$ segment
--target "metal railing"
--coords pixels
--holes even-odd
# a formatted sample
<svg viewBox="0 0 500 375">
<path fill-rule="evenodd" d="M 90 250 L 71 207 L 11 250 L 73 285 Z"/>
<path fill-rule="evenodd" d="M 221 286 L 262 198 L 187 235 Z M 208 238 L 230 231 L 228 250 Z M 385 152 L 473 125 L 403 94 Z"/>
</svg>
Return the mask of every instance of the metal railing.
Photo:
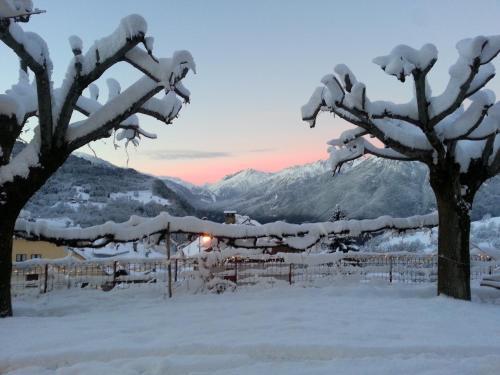
<svg viewBox="0 0 500 375">
<path fill-rule="evenodd" d="M 211 278 L 219 278 L 237 286 L 252 285 L 262 282 L 272 284 L 283 282 L 290 284 L 306 284 L 321 280 L 334 280 L 345 279 L 365 281 L 379 280 L 391 283 L 416 283 L 435 282 L 437 278 L 437 256 L 427 255 L 353 253 L 355 254 L 338 254 L 330 260 L 319 260 L 305 255 L 300 262 L 287 262 L 281 257 L 272 257 L 265 259 L 230 258 L 211 264 L 208 269 Z M 74 288 L 85 289 L 93 288 L 106 291 L 118 287 L 154 287 L 164 290 L 169 281 L 167 270 L 169 262 L 166 258 L 150 259 L 102 260 L 85 262 L 62 260 L 55 261 L 41 260 L 14 263 L 11 283 L 13 294 L 30 293 L 45 293 L 55 290 Z M 195 259 L 171 259 L 172 277 L 171 283 L 174 289 L 184 286 L 199 276 L 200 267 L 205 267 Z M 483 256 L 471 256 L 471 279 L 477 280 L 493 273 L 498 265 L 493 259 Z"/>
<path fill-rule="evenodd" d="M 251 284 L 260 281 L 286 281 L 290 284 L 299 283 L 309 283 L 322 279 L 355 279 L 363 281 L 378 280 L 386 281 L 390 283 L 412 283 L 435 282 L 437 278 L 437 256 L 421 255 L 359 254 L 350 254 L 330 262 L 294 263 L 280 262 L 279 259 L 263 262 L 234 260 L 228 263 L 225 270 L 218 275 L 239 284 Z M 495 261 L 489 257 L 479 256 L 471 256 L 471 280 L 478 280 L 493 273 L 496 265 Z"/>
</svg>

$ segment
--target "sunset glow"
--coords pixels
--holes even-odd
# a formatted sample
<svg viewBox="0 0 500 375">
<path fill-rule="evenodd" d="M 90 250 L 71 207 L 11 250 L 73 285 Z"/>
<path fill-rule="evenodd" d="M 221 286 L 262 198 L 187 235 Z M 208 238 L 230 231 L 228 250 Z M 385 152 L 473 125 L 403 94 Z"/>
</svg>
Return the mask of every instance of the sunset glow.
<svg viewBox="0 0 500 375">
<path fill-rule="evenodd" d="M 214 182 L 228 175 L 244 169 L 254 169 L 266 172 L 274 172 L 295 165 L 308 163 L 327 158 L 326 147 L 325 145 L 322 150 L 319 146 L 317 152 L 293 154 L 280 153 L 269 155 L 262 155 L 245 158 L 223 159 L 210 159 L 194 161 L 162 162 L 155 162 L 142 165 L 137 165 L 133 162 L 131 163 L 133 167 L 154 175 L 161 176 L 174 176 L 195 184 L 202 184 L 208 182 Z"/>
</svg>

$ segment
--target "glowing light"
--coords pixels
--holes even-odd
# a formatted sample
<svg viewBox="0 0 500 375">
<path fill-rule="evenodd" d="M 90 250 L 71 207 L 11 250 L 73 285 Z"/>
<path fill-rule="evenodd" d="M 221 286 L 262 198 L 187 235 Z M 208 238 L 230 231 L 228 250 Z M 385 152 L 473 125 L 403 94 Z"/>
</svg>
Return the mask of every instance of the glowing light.
<svg viewBox="0 0 500 375">
<path fill-rule="evenodd" d="M 202 236 L 202 241 L 203 243 L 207 243 L 211 241 L 212 238 L 210 236 L 206 235 L 204 236 Z"/>
</svg>

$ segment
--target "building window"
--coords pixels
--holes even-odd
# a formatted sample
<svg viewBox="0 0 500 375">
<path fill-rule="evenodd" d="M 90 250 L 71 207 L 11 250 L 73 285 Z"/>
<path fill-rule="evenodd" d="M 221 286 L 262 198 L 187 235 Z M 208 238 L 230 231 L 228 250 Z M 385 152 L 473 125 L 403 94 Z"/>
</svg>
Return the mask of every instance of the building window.
<svg viewBox="0 0 500 375">
<path fill-rule="evenodd" d="M 42 257 L 42 255 L 40 254 L 32 254 L 31 257 L 31 259 L 41 259 Z"/>
<path fill-rule="evenodd" d="M 27 254 L 16 254 L 16 262 L 20 262 L 28 260 L 27 259 Z"/>
</svg>

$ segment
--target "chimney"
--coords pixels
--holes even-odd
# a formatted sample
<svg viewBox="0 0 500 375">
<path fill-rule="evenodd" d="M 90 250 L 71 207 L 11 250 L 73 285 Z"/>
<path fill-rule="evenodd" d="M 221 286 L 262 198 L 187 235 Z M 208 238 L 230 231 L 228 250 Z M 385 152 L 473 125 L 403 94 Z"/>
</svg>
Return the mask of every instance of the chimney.
<svg viewBox="0 0 500 375">
<path fill-rule="evenodd" d="M 235 224 L 236 222 L 236 211 L 232 211 L 228 210 L 229 211 L 224 211 L 224 219 L 225 224 Z"/>
</svg>

